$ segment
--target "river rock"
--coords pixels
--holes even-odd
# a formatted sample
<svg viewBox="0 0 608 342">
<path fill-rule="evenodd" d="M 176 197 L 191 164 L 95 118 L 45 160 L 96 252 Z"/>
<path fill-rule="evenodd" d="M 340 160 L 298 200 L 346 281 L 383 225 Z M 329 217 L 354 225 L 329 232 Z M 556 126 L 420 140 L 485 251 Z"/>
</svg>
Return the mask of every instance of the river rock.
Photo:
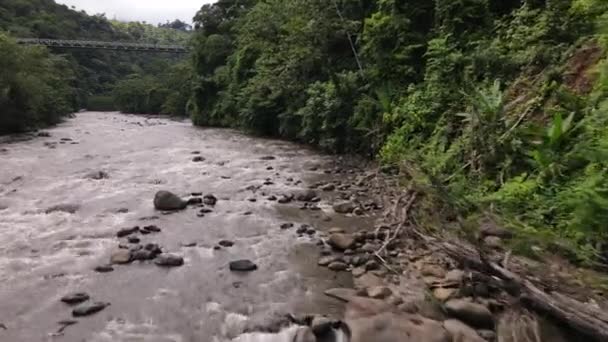
<svg viewBox="0 0 608 342">
<path fill-rule="evenodd" d="M 329 191 L 334 191 L 336 187 L 334 184 L 330 183 L 328 184 L 327 184 L 321 187 L 321 190 L 324 191 L 331 192 Z"/>
<path fill-rule="evenodd" d="M 257 270 L 257 265 L 250 260 L 246 259 L 241 259 L 243 260 L 238 260 L 230 262 L 229 267 L 231 271 L 244 272 L 248 272 L 252 271 Z"/>
<path fill-rule="evenodd" d="M 350 342 L 392 342 L 396 341 L 411 342 L 451 342 L 452 340 L 450 336 L 440 323 L 423 317 L 419 315 L 403 314 L 397 314 L 388 312 L 373 316 L 363 317 L 355 319 L 347 319 L 346 322 L 351 331 L 351 335 Z"/>
<path fill-rule="evenodd" d="M 163 190 L 156 193 L 153 201 L 154 205 L 157 210 L 169 211 L 180 210 L 185 209 L 188 203 L 176 195 L 168 191 Z"/>
<path fill-rule="evenodd" d="M 461 270 L 457 269 L 455 269 L 446 273 L 445 278 L 446 281 L 461 284 L 465 276 L 465 272 Z"/>
<path fill-rule="evenodd" d="M 327 266 L 330 270 L 337 271 L 343 271 L 347 269 L 348 267 L 349 266 L 345 263 L 340 261 L 334 261 Z"/>
<path fill-rule="evenodd" d="M 266 161 L 274 160 L 277 158 L 274 156 L 270 155 L 268 156 L 264 156 L 259 159 Z"/>
<path fill-rule="evenodd" d="M 87 294 L 88 293 L 81 292 L 77 293 L 69 294 L 61 298 L 61 301 L 68 304 L 72 305 L 81 303 L 89 299 L 91 297 Z"/>
<path fill-rule="evenodd" d="M 354 208 L 356 207 L 354 203 L 350 201 L 342 201 L 337 203 L 336 203 L 332 206 L 334 211 L 337 213 L 346 214 L 353 212 Z"/>
<path fill-rule="evenodd" d="M 144 226 L 143 229 L 145 231 L 157 233 L 155 232 L 161 232 L 161 228 L 158 227 L 154 225 L 150 225 L 148 226 Z"/>
<path fill-rule="evenodd" d="M 294 224 L 292 223 L 284 223 L 280 225 L 280 228 L 284 230 L 287 229 L 293 228 L 294 226 Z"/>
<path fill-rule="evenodd" d="M 214 206 L 217 202 L 217 198 L 212 194 L 208 194 L 203 197 L 203 203 L 206 205 Z"/>
<path fill-rule="evenodd" d="M 171 254 L 162 254 L 157 257 L 154 263 L 159 266 L 164 267 L 176 267 L 181 266 L 185 263 L 183 257 L 177 255 Z"/>
<path fill-rule="evenodd" d="M 335 227 L 331 228 L 328 231 L 329 234 L 334 234 L 343 233 L 345 232 L 343 228 Z"/>
<path fill-rule="evenodd" d="M 455 294 L 458 290 L 454 288 L 446 288 L 438 287 L 440 288 L 435 288 L 433 291 L 433 296 L 438 300 L 442 302 L 446 301 L 447 300 Z"/>
<path fill-rule="evenodd" d="M 132 261 L 130 251 L 124 249 L 120 249 L 115 251 L 111 254 L 111 256 L 110 260 L 112 264 L 126 264 L 131 262 Z"/>
<path fill-rule="evenodd" d="M 204 162 L 206 159 L 204 157 L 200 156 L 196 156 L 192 158 L 192 162 Z"/>
<path fill-rule="evenodd" d="M 452 337 L 452 341 L 467 342 L 486 342 L 475 330 L 464 323 L 458 320 L 454 319 L 449 319 L 443 322 L 444 328 L 449 332 Z"/>
<path fill-rule="evenodd" d="M 116 235 L 120 238 L 133 234 L 139 231 L 139 227 L 137 226 L 130 228 L 123 228 L 118 231 Z"/>
<path fill-rule="evenodd" d="M 91 315 L 93 314 L 101 311 L 111 304 L 108 303 L 98 302 L 95 302 L 91 303 L 84 303 L 73 309 L 72 314 L 75 317 L 79 317 Z"/>
<path fill-rule="evenodd" d="M 144 249 L 149 251 L 153 253 L 155 256 L 161 254 L 162 254 L 162 250 L 160 246 L 157 244 L 153 243 L 149 243 L 144 246 Z"/>
<path fill-rule="evenodd" d="M 331 246 L 337 249 L 341 250 L 352 249 L 354 246 L 356 242 L 353 236 L 349 234 L 336 233 L 338 234 L 332 234 L 329 239 L 328 242 Z"/>
<path fill-rule="evenodd" d="M 318 264 L 320 266 L 327 266 L 334 262 L 335 262 L 341 259 L 338 256 L 334 255 L 329 255 L 331 256 L 326 256 L 319 259 Z"/>
<path fill-rule="evenodd" d="M 45 211 L 46 215 L 55 212 L 62 212 L 66 213 L 73 214 L 80 209 L 80 205 L 74 204 L 60 204 L 47 208 Z"/>
<path fill-rule="evenodd" d="M 431 264 L 426 264 L 422 266 L 421 271 L 422 276 L 428 276 L 432 277 L 443 278 L 446 274 L 445 270 L 441 267 L 439 265 Z"/>
<path fill-rule="evenodd" d="M 131 253 L 132 257 L 132 260 L 137 260 L 141 261 L 150 260 L 155 258 L 155 254 L 151 251 L 143 249 L 137 251 L 135 251 Z"/>
<path fill-rule="evenodd" d="M 445 308 L 448 314 L 476 327 L 481 328 L 492 328 L 494 325 L 494 320 L 492 314 L 488 308 L 480 304 L 474 303 L 465 299 L 453 299 L 445 303 Z"/>
<path fill-rule="evenodd" d="M 485 330 L 478 330 L 477 333 L 484 341 L 488 341 L 492 342 L 495 341 L 497 336 L 495 332 L 491 330 L 487 330 L 483 329 Z"/>
<path fill-rule="evenodd" d="M 366 269 L 363 267 L 355 267 L 354 269 L 353 267 L 352 274 L 354 278 L 359 277 L 365 274 L 366 273 Z"/>
<path fill-rule="evenodd" d="M 278 200 L 277 202 L 281 204 L 285 204 L 290 203 L 294 199 L 293 195 L 282 195 Z"/>
<path fill-rule="evenodd" d="M 115 269 L 110 265 L 101 265 L 94 268 L 94 271 L 100 273 L 106 273 L 111 272 Z"/>
<path fill-rule="evenodd" d="M 223 247 L 232 247 L 234 244 L 234 242 L 229 240 L 222 240 L 220 241 L 219 241 L 218 245 L 222 246 Z"/>
<path fill-rule="evenodd" d="M 93 171 L 88 173 L 83 177 L 86 179 L 100 180 L 109 178 L 109 174 L 107 172 L 101 171 Z"/>
<path fill-rule="evenodd" d="M 199 197 L 192 197 L 188 199 L 187 202 L 188 205 L 198 205 L 203 203 L 203 199 Z"/>
<path fill-rule="evenodd" d="M 296 231 L 297 234 L 303 234 L 308 230 L 309 226 L 305 224 L 302 224 Z"/>
<path fill-rule="evenodd" d="M 326 334 L 330 332 L 334 324 L 333 320 L 326 316 L 320 315 L 315 315 L 312 319 L 310 325 L 310 327 L 315 335 L 316 336 L 318 336 Z"/>
<path fill-rule="evenodd" d="M 314 190 L 308 189 L 310 190 L 305 190 L 299 191 L 295 194 L 295 198 L 297 201 L 304 202 L 309 202 L 317 196 L 316 192 Z"/>
<path fill-rule="evenodd" d="M 138 237 L 134 236 L 129 236 L 128 238 L 128 242 L 133 244 L 137 244 L 141 241 Z"/>
</svg>

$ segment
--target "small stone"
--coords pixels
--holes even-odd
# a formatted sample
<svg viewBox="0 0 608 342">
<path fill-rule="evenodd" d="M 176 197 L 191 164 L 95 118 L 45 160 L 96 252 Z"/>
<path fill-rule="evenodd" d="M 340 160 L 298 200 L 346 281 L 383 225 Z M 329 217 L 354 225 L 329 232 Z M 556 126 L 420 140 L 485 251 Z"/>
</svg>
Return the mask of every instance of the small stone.
<svg viewBox="0 0 608 342">
<path fill-rule="evenodd" d="M 352 249 L 352 248 L 356 242 L 353 236 L 349 234 L 343 234 L 340 233 L 336 234 L 332 234 L 329 239 L 328 243 L 333 247 L 340 250 Z"/>
<path fill-rule="evenodd" d="M 268 155 L 270 156 L 264 156 L 259 159 L 266 161 L 274 160 L 277 158 L 274 156 Z"/>
<path fill-rule="evenodd" d="M 150 243 L 149 243 L 144 246 L 144 249 L 149 251 L 156 255 L 162 254 L 162 250 L 160 246 L 158 244 Z"/>
<path fill-rule="evenodd" d="M 109 174 L 107 172 L 101 171 L 94 171 L 85 175 L 84 178 L 88 179 L 99 180 L 105 179 L 109 178 Z"/>
<path fill-rule="evenodd" d="M 199 210 L 199 213 L 204 215 L 205 214 L 212 213 L 213 211 L 212 209 L 208 208 L 203 208 Z"/>
<path fill-rule="evenodd" d="M 325 246 L 321 249 L 320 254 L 323 256 L 327 256 L 331 254 L 332 252 L 331 248 L 329 246 Z M 323 244 L 322 240 L 321 243 Z"/>
<path fill-rule="evenodd" d="M 235 243 L 229 240 L 220 240 L 218 244 L 223 247 L 232 247 L 234 244 Z"/>
<path fill-rule="evenodd" d="M 251 261 L 247 259 L 241 259 L 243 260 L 238 260 L 230 262 L 229 267 L 231 271 L 246 272 L 257 270 L 257 265 Z"/>
<path fill-rule="evenodd" d="M 378 248 L 377 246 L 371 243 L 365 243 L 360 249 L 360 251 L 364 252 L 371 253 L 375 252 Z"/>
<path fill-rule="evenodd" d="M 159 191 L 155 194 L 154 201 L 154 205 L 157 210 L 168 211 L 181 210 L 187 207 L 187 202 L 182 200 L 181 198 L 174 194 L 168 191 Z"/>
<path fill-rule="evenodd" d="M 119 230 L 116 235 L 120 238 L 123 237 L 130 235 L 139 231 L 139 227 L 137 225 L 136 227 L 128 228 L 124 228 Z"/>
<path fill-rule="evenodd" d="M 198 246 L 196 242 L 191 242 L 189 243 L 182 243 L 181 246 L 184 247 L 189 248 Z"/>
<path fill-rule="evenodd" d="M 73 309 L 72 314 L 75 317 L 79 317 L 91 315 L 100 311 L 101 311 L 111 304 L 107 303 L 99 302 L 96 302 L 92 303 L 85 303 Z"/>
<path fill-rule="evenodd" d="M 341 202 L 335 203 L 333 206 L 334 211 L 337 213 L 346 214 L 351 213 L 355 209 L 355 205 L 353 202 L 349 201 L 343 201 Z"/>
<path fill-rule="evenodd" d="M 292 223 L 284 223 L 280 225 L 280 228 L 284 230 L 287 229 L 293 228 L 294 226 L 294 224 Z"/>
<path fill-rule="evenodd" d="M 437 265 L 433 264 L 426 264 L 422 266 L 421 272 L 422 276 L 430 276 L 439 278 L 443 278 L 446 274 L 445 270 L 441 267 Z"/>
<path fill-rule="evenodd" d="M 306 232 L 307 235 L 312 235 L 316 234 L 316 230 L 313 228 L 311 227 L 307 229 Z"/>
<path fill-rule="evenodd" d="M 318 264 L 320 266 L 327 266 L 333 262 L 340 260 L 339 256 L 331 255 L 330 256 L 326 256 L 319 259 Z"/>
<path fill-rule="evenodd" d="M 118 250 L 112 253 L 110 260 L 112 264 L 126 264 L 130 262 L 131 262 L 131 255 L 129 250 L 121 249 Z"/>
<path fill-rule="evenodd" d="M 215 250 L 220 250 L 223 248 L 221 246 L 217 245 L 212 248 Z"/>
<path fill-rule="evenodd" d="M 200 197 L 204 194 L 201 192 L 193 192 L 192 191 L 191 196 L 196 197 Z"/>
<path fill-rule="evenodd" d="M 383 299 L 387 298 L 392 295 L 392 291 L 388 287 L 384 286 L 375 286 L 367 289 L 367 293 L 368 297 L 376 299 Z"/>
<path fill-rule="evenodd" d="M 106 273 L 111 272 L 115 269 L 112 266 L 108 265 L 101 265 L 94 268 L 94 271 L 100 273 Z"/>
<path fill-rule="evenodd" d="M 445 276 L 445 280 L 449 282 L 454 282 L 460 284 L 463 280 L 465 275 L 464 271 L 457 269 L 456 269 L 449 271 Z"/>
<path fill-rule="evenodd" d="M 268 197 L 267 196 L 267 200 L 272 201 L 276 201 L 277 199 L 277 197 L 273 195 L 272 195 Z"/>
<path fill-rule="evenodd" d="M 150 226 L 145 226 L 144 225 L 143 230 L 151 232 L 160 232 L 161 230 L 162 229 L 154 225 L 148 225 Z"/>
<path fill-rule="evenodd" d="M 142 261 L 154 259 L 155 256 L 154 253 L 148 250 L 147 250 L 144 249 L 133 252 L 132 253 L 132 259 Z"/>
<path fill-rule="evenodd" d="M 203 197 L 203 203 L 206 205 L 214 206 L 217 202 L 217 198 L 212 194 L 208 194 Z"/>
<path fill-rule="evenodd" d="M 457 289 L 451 288 L 443 288 L 439 287 L 434 289 L 433 292 L 434 297 L 438 300 L 442 302 L 446 301 L 447 300 L 454 295 L 457 291 Z"/>
<path fill-rule="evenodd" d="M 308 190 L 300 191 L 296 193 L 295 197 L 297 201 L 304 202 L 309 202 L 316 197 L 317 197 L 316 191 L 308 189 L 310 190 Z"/>
<path fill-rule="evenodd" d="M 173 267 L 182 266 L 184 263 L 183 257 L 171 254 L 164 254 L 159 256 L 158 256 L 156 260 L 155 259 L 155 264 L 162 267 Z"/>
<path fill-rule="evenodd" d="M 366 269 L 363 267 L 355 267 L 352 271 L 353 278 L 354 277 L 359 277 L 366 273 Z"/>
<path fill-rule="evenodd" d="M 454 319 L 449 319 L 443 322 L 444 327 L 452 337 L 452 341 L 473 342 L 486 342 L 475 330 L 464 323 L 458 320 Z"/>
<path fill-rule="evenodd" d="M 340 261 L 334 261 L 327 266 L 330 270 L 337 271 L 343 271 L 347 269 L 348 267 L 349 266 L 345 263 Z"/>
<path fill-rule="evenodd" d="M 305 224 L 302 224 L 296 231 L 297 234 L 303 234 L 308 230 L 309 226 Z"/>
<path fill-rule="evenodd" d="M 91 297 L 86 293 L 81 292 L 79 293 L 75 293 L 67 295 L 61 298 L 61 301 L 70 305 L 77 304 L 81 303 L 89 299 Z"/>
<path fill-rule="evenodd" d="M 130 236 L 129 238 L 128 236 L 128 242 L 134 244 L 136 244 L 140 242 L 140 239 L 139 238 L 134 236 Z"/>
<path fill-rule="evenodd" d="M 197 155 L 201 153 L 200 151 L 192 151 L 191 154 L 193 155 Z"/>
<path fill-rule="evenodd" d="M 278 203 L 282 204 L 286 204 L 291 202 L 293 200 L 293 196 L 289 196 L 283 195 L 282 197 L 278 199 Z"/>
<path fill-rule="evenodd" d="M 255 202 L 258 200 L 255 198 L 248 198 L 248 201 L 251 202 Z"/>
<path fill-rule="evenodd" d="M 362 216 L 364 213 L 363 209 L 362 209 L 359 207 L 358 207 L 353 210 L 353 214 L 358 216 Z"/>
<path fill-rule="evenodd" d="M 194 156 L 196 157 L 192 158 L 192 162 L 202 162 L 206 160 L 204 157 L 200 156 Z"/>
<path fill-rule="evenodd" d="M 203 201 L 202 198 L 198 197 L 191 197 L 193 198 L 189 198 L 187 202 L 188 205 L 197 205 L 202 204 Z"/>
<path fill-rule="evenodd" d="M 378 270 L 380 267 L 380 265 L 374 260 L 369 260 L 365 265 L 366 270 L 370 271 L 374 270 Z"/>
<path fill-rule="evenodd" d="M 354 254 L 354 250 L 350 249 L 348 249 L 344 251 L 344 255 L 352 255 Z"/>
</svg>

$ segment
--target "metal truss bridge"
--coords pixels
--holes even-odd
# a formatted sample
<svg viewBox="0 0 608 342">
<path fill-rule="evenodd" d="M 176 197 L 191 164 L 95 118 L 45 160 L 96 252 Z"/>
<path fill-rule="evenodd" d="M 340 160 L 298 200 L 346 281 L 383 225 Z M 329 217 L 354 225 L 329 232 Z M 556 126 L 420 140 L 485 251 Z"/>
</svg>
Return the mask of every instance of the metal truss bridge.
<svg viewBox="0 0 608 342">
<path fill-rule="evenodd" d="M 186 53 L 189 51 L 186 47 L 178 45 L 161 45 L 155 44 L 133 43 L 114 42 L 102 41 L 78 40 L 41 39 L 35 38 L 16 38 L 17 43 L 25 45 L 40 45 L 50 47 L 77 49 L 100 49 L 126 51 L 139 51 L 161 53 Z"/>
</svg>

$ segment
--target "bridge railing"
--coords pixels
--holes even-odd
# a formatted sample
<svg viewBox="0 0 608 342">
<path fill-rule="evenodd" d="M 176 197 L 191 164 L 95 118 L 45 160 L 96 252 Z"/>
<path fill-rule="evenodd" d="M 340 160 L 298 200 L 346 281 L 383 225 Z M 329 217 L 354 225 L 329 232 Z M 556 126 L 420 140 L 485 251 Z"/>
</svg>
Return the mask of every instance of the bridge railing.
<svg viewBox="0 0 608 342">
<path fill-rule="evenodd" d="M 87 40 L 70 40 L 50 39 L 28 38 L 19 38 L 15 40 L 20 44 L 31 45 L 41 45 L 50 47 L 71 48 L 94 49 L 120 50 L 129 51 L 169 52 L 174 53 L 185 53 L 189 50 L 185 47 L 180 45 L 162 45 L 158 44 L 136 43 L 114 42 Z"/>
</svg>

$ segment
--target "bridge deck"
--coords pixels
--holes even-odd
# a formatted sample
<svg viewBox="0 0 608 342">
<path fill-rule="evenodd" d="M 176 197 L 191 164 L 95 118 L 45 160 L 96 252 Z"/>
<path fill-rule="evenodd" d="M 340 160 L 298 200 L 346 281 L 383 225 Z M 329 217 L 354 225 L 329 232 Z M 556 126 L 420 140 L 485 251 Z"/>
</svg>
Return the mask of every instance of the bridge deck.
<svg viewBox="0 0 608 342">
<path fill-rule="evenodd" d="M 49 39 L 27 38 L 18 38 L 16 43 L 27 45 L 41 45 L 51 47 L 68 48 L 91 49 L 121 50 L 128 51 L 166 52 L 173 53 L 185 53 L 188 51 L 186 47 L 178 45 L 164 45 L 152 44 L 132 43 L 116 42 L 81 40 L 65 40 Z"/>
</svg>

